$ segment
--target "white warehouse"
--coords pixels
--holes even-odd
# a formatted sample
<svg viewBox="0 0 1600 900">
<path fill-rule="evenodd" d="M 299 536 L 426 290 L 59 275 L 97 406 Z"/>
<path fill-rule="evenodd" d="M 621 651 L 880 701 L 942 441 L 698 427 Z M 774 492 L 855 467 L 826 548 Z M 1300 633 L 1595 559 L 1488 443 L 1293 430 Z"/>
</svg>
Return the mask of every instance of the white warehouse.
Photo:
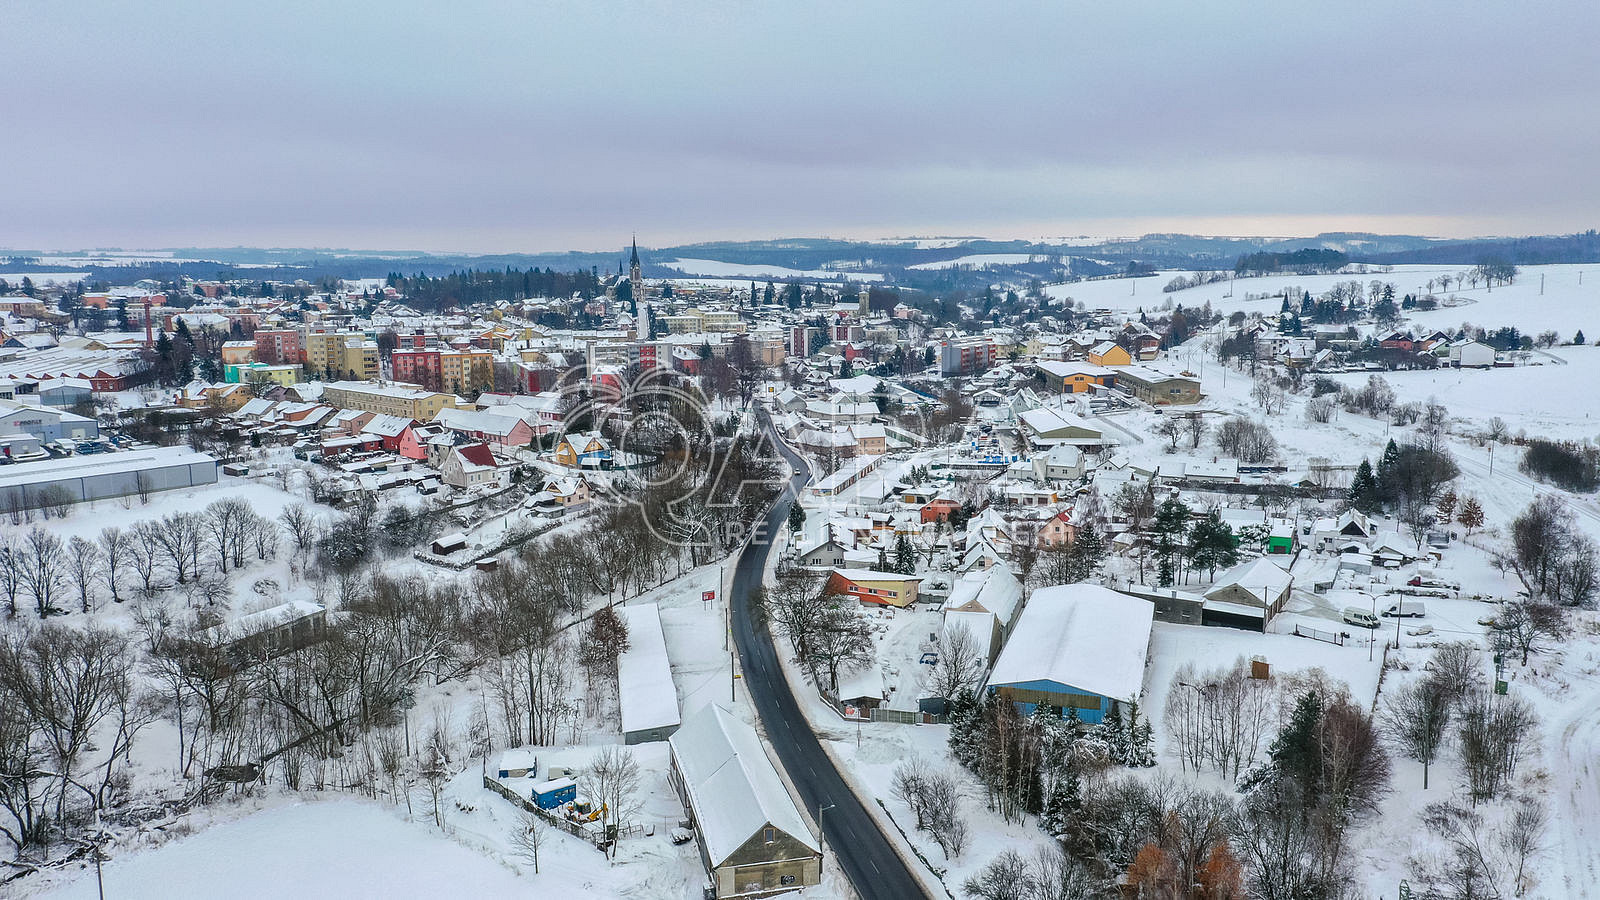
<svg viewBox="0 0 1600 900">
<path fill-rule="evenodd" d="M 218 481 L 218 462 L 214 457 L 182 447 L 168 447 L 21 463 L 0 468 L 0 509 L 36 507 L 48 494 L 58 496 L 62 487 L 75 503 L 212 484 Z"/>
</svg>

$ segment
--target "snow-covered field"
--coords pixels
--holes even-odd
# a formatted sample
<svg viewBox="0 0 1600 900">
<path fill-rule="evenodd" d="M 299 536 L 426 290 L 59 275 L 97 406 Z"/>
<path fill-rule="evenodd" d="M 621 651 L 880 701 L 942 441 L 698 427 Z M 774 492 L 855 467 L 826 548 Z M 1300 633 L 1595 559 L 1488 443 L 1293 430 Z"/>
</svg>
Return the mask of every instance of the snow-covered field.
<svg viewBox="0 0 1600 900">
<path fill-rule="evenodd" d="M 420 825 L 403 821 L 392 809 L 340 795 L 321 801 L 286 803 L 207 828 L 147 851 L 118 856 L 102 866 L 106 896 L 134 900 L 164 900 L 175 897 L 300 898 L 325 897 L 376 898 L 392 897 L 513 896 L 581 886 L 557 874 L 520 877 L 515 870 Z M 93 867 L 85 865 L 76 880 L 35 895 L 56 900 L 98 897 Z M 583 847 L 590 856 L 600 858 L 591 848 Z M 551 859 L 552 873 L 560 871 Z"/>
<path fill-rule="evenodd" d="M 1442 369 L 1386 372 L 1380 374 L 1394 388 L 1399 402 L 1423 402 L 1432 397 L 1447 407 L 1453 415 L 1481 427 L 1493 416 L 1506 420 L 1512 434 L 1525 430 L 1528 435 L 1577 440 L 1600 439 L 1600 399 L 1588 387 L 1600 383 L 1600 348 L 1588 345 L 1558 347 L 1545 351 L 1534 351 L 1529 359 L 1531 365 L 1489 369 Z M 1367 373 L 1334 375 L 1338 381 L 1353 385 L 1367 382 Z M 1505 448 L 1514 461 L 1515 449 Z"/>
<path fill-rule="evenodd" d="M 1433 289 L 1443 305 L 1432 311 L 1406 313 L 1420 330 L 1456 329 L 1465 321 L 1481 327 L 1515 326 L 1530 336 L 1552 328 L 1566 341 L 1580 328 L 1589 336 L 1600 335 L 1600 265 L 1523 266 L 1514 284 L 1493 287 Z M 1462 265 L 1442 266 L 1403 265 L 1393 267 L 1393 271 L 1329 275 L 1276 275 L 1236 279 L 1164 294 L 1162 288 L 1176 276 L 1191 274 L 1185 271 L 1164 271 L 1152 276 L 1133 279 L 1119 278 L 1050 285 L 1045 289 L 1049 297 L 1083 302 L 1087 308 L 1133 311 L 1160 309 L 1168 302 L 1194 308 L 1209 302 L 1214 310 L 1226 314 L 1238 311 L 1267 315 L 1279 312 L 1283 300 L 1273 296 L 1294 287 L 1316 296 L 1340 282 L 1356 280 L 1365 285 L 1375 280 L 1394 284 L 1399 294 L 1427 293 L 1428 282 L 1446 274 L 1452 278 L 1471 267 Z"/>
<path fill-rule="evenodd" d="M 840 280 L 846 278 L 857 281 L 882 281 L 882 274 L 854 271 L 846 272 L 823 270 L 799 270 L 778 266 L 729 263 L 714 260 L 679 258 L 663 265 L 691 275 L 726 278 L 800 278 L 820 280 Z"/>
<path fill-rule="evenodd" d="M 998 253 L 996 254 L 974 254 L 941 261 L 915 264 L 906 268 L 917 270 L 932 270 L 961 267 L 983 268 L 996 265 L 1018 265 L 1030 262 L 1034 257 L 1029 254 L 1009 253 Z"/>
<path fill-rule="evenodd" d="M 0 279 L 5 281 L 14 286 L 20 284 L 23 278 L 29 278 L 36 286 L 69 284 L 87 279 L 91 275 L 86 272 L 36 272 L 10 273 L 0 272 Z"/>
</svg>

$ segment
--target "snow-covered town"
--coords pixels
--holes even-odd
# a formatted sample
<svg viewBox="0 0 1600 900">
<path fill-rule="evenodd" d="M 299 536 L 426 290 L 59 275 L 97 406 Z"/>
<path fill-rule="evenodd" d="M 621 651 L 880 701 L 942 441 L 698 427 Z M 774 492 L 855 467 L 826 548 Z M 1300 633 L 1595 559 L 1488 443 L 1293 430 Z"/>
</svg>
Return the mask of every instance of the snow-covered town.
<svg viewBox="0 0 1600 900">
<path fill-rule="evenodd" d="M 1374 896 L 1473 876 L 1531 896 L 1573 896 L 1597 861 L 1582 826 L 1593 817 L 1599 624 L 1594 611 L 1597 464 L 1587 409 L 1550 389 L 1600 363 L 1580 334 L 1596 291 L 1581 265 L 1469 268 L 1344 263 L 1331 274 L 1160 273 L 983 289 L 940 322 L 942 301 L 845 276 L 787 281 L 643 275 L 650 252 L 633 244 L 622 268 L 564 296 L 461 302 L 435 279 L 374 279 L 327 287 L 249 280 L 101 285 L 63 276 L 6 275 L 1 570 L 10 625 L 0 661 L 4 740 L 8 888 L 38 896 L 163 893 L 172 880 L 287 879 L 316 894 L 334 860 L 352 885 L 393 877 L 493 893 L 558 890 L 657 896 L 856 895 L 892 861 L 911 892 L 990 897 L 1015 880 L 1059 879 L 1063 896 L 1111 895 L 1187 878 L 1220 896 L 1342 889 Z M 288 831 L 329 861 L 235 858 L 228 842 L 275 842 Z M 440 859 L 413 877 L 382 843 Z"/>
<path fill-rule="evenodd" d="M 988 6 L 947 2 L 271 4 L 17 0 L 1 5 L 0 187 L 0 900 L 434 900 L 453 897 L 657 900 L 1600 900 L 1600 166 L 1596 166 L 1600 18 L 1586 5 L 1043 3 Z"/>
</svg>

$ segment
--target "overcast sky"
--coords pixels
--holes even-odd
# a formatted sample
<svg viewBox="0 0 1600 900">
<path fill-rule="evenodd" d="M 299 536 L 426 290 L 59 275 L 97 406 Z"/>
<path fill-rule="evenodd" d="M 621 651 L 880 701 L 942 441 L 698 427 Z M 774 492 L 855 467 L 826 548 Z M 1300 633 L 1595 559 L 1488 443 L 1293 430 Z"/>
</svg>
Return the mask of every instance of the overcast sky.
<svg viewBox="0 0 1600 900">
<path fill-rule="evenodd" d="M 1562 232 L 1595 227 L 1600 219 L 1600 19 L 1590 2 L 1123 3 L 629 2 L 169 2 L 165 0 L 6 0 L 0 7 L 6 57 L 0 82 L 0 247 L 48 249 L 232 244 L 499 251 L 613 247 L 637 230 L 642 244 L 789 236 L 982 235 L 1028 237 L 1180 231 L 1226 234 L 1290 234 L 1332 230 L 1408 231 L 1451 236 Z"/>
</svg>

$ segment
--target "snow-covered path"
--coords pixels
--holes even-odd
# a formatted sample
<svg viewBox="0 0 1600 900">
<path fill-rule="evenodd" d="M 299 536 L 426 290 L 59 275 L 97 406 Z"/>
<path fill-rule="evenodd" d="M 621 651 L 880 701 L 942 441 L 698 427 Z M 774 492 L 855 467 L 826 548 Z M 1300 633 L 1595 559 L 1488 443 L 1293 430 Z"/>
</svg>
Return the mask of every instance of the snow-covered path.
<svg viewBox="0 0 1600 900">
<path fill-rule="evenodd" d="M 1588 704 L 1570 705 L 1564 721 L 1551 730 L 1559 736 L 1549 758 L 1562 774 L 1552 793 L 1552 821 L 1556 837 L 1551 848 L 1564 871 L 1565 897 L 1593 896 L 1600 879 L 1600 782 L 1597 778 L 1596 756 L 1600 749 L 1600 715 Z"/>
</svg>

